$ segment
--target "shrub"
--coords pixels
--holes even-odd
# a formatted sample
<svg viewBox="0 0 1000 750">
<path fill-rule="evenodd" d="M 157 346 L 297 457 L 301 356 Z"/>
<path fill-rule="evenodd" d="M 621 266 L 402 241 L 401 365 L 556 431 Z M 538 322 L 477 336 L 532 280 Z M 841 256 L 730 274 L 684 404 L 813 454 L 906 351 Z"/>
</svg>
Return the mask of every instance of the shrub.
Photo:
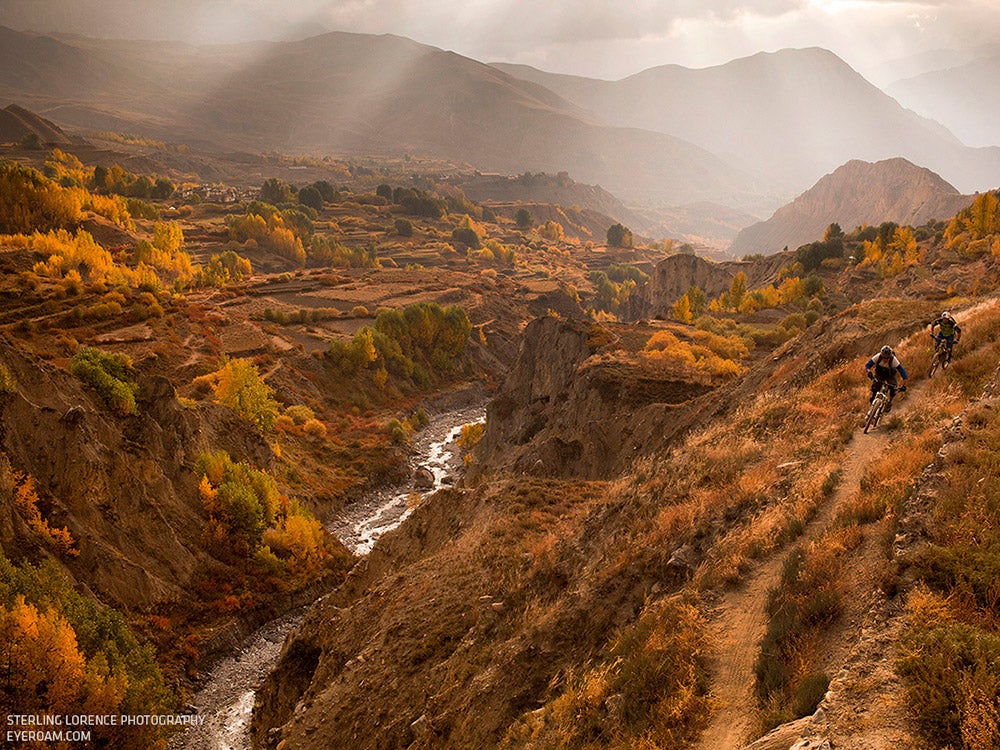
<svg viewBox="0 0 1000 750">
<path fill-rule="evenodd" d="M 308 436 L 316 438 L 324 437 L 327 432 L 327 428 L 325 424 L 317 419 L 313 418 L 306 421 L 302 426 L 303 432 Z"/>
<path fill-rule="evenodd" d="M 292 420 L 295 425 L 304 425 L 307 421 L 315 418 L 315 414 L 312 409 L 304 405 L 294 405 L 286 408 L 284 414 Z"/>
<path fill-rule="evenodd" d="M 135 398 L 138 389 L 137 384 L 131 381 L 132 361 L 124 354 L 108 353 L 94 347 L 82 347 L 72 359 L 69 366 L 70 371 L 97 391 L 114 412 L 123 416 L 138 413 Z"/>
</svg>

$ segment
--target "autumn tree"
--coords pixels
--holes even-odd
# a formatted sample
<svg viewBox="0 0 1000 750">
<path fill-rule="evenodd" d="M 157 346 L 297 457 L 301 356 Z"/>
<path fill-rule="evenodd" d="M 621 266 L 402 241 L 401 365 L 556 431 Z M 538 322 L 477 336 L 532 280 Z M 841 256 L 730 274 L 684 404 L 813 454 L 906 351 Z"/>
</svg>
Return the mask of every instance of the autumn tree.
<svg viewBox="0 0 1000 750">
<path fill-rule="evenodd" d="M 560 223 L 553 220 L 548 220 L 538 230 L 539 235 L 545 239 L 554 242 L 560 242 L 564 240 L 564 227 Z"/>
<path fill-rule="evenodd" d="M 74 227 L 82 218 L 80 197 L 77 193 L 64 189 L 32 168 L 10 163 L 1 163 L 0 168 L 0 233 L 14 234 Z"/>
<path fill-rule="evenodd" d="M 743 271 L 739 271 L 732 280 L 729 291 L 729 301 L 732 308 L 738 311 L 743 300 L 747 287 L 747 279 L 746 275 Z"/>
<path fill-rule="evenodd" d="M 690 323 L 692 320 L 692 315 L 690 303 L 688 296 L 685 294 L 678 299 L 673 306 L 672 310 L 674 318 L 684 323 Z"/>
<path fill-rule="evenodd" d="M 241 417 L 252 423 L 262 432 L 272 429 L 279 412 L 279 406 L 273 397 L 273 390 L 261 377 L 255 365 L 247 359 L 231 359 L 218 371 L 214 390 L 216 401 L 228 407 Z"/>
</svg>

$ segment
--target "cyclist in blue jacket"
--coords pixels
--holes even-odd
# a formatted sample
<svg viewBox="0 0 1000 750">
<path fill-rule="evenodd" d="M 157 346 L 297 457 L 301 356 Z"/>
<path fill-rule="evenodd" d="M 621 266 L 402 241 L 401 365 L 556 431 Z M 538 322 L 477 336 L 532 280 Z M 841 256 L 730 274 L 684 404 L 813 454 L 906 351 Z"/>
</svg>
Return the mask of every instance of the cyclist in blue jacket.
<svg viewBox="0 0 1000 750">
<path fill-rule="evenodd" d="M 886 414 L 890 411 L 897 389 L 897 373 L 902 377 L 902 384 L 898 389 L 905 392 L 908 376 L 905 369 L 895 355 L 891 347 L 884 345 L 878 353 L 869 359 L 865 366 L 866 375 L 872 380 L 869 403 L 871 403 L 883 382 L 890 384 L 890 398 L 885 410 Z"/>
</svg>

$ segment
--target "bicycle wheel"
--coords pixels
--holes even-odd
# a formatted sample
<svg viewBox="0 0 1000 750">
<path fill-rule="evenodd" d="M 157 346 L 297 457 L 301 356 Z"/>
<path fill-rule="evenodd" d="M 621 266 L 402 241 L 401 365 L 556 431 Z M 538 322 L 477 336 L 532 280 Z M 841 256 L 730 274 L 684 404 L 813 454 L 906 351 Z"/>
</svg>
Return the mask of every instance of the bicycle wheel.
<svg viewBox="0 0 1000 750">
<path fill-rule="evenodd" d="M 863 431 L 866 435 L 872 427 L 877 425 L 881 413 L 883 401 L 881 396 L 877 395 L 870 408 L 867 414 Z"/>
</svg>

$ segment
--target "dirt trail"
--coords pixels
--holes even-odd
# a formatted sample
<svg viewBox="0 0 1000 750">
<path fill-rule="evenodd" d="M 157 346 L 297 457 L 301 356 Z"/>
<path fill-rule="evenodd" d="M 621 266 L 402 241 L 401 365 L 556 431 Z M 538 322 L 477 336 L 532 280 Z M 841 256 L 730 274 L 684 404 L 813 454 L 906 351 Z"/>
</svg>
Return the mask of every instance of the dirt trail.
<svg viewBox="0 0 1000 750">
<path fill-rule="evenodd" d="M 767 624 L 765 608 L 769 591 L 778 585 L 789 548 L 765 561 L 738 590 L 725 594 L 711 612 L 708 638 L 713 650 L 708 654 L 712 684 L 711 693 L 718 706 L 707 728 L 694 746 L 695 750 L 738 750 L 746 745 L 755 726 L 757 707 L 754 691 L 754 666 L 759 644 L 765 633 Z M 798 543 L 817 538 L 835 516 L 837 509 L 858 487 L 865 468 L 890 445 L 888 432 L 877 429 L 865 435 L 859 428 L 848 447 L 841 469 L 840 481 L 834 493 L 805 528 Z M 905 405 L 897 401 L 896 407 Z"/>
</svg>

